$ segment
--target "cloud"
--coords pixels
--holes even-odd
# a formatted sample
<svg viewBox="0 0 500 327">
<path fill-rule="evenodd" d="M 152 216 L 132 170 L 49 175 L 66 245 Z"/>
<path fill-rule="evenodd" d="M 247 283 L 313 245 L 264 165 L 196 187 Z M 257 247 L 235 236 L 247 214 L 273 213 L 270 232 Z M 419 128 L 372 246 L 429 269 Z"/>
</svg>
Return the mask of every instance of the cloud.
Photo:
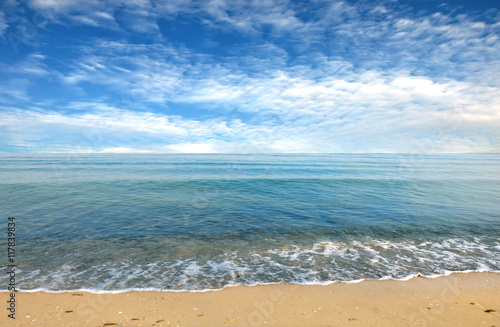
<svg viewBox="0 0 500 327">
<path fill-rule="evenodd" d="M 23 110 L 16 108 L 2 107 L 0 113 L 0 127 L 14 137 L 13 143 L 31 143 L 40 147 L 40 141 L 49 140 L 51 144 L 63 134 L 67 139 L 65 143 L 56 146 L 51 150 L 60 151 L 75 144 L 79 145 L 84 144 L 94 151 L 99 152 L 109 144 L 134 142 L 138 145 L 144 146 L 143 142 L 149 143 L 153 141 L 161 145 L 172 145 L 174 149 L 184 143 L 189 142 L 195 143 L 212 138 L 224 139 L 224 138 L 254 133 L 238 120 L 226 121 L 219 119 L 214 119 L 203 121 L 184 119 L 178 116 L 172 116 L 143 112 L 137 112 L 113 108 L 103 105 L 97 111 L 69 114 L 64 114 L 53 111 L 38 109 Z M 83 104 L 78 102 L 74 107 L 81 108 L 86 105 L 93 108 L 100 107 L 94 103 Z M 126 149 L 128 146 L 119 146 Z"/>
<path fill-rule="evenodd" d="M 27 89 L 30 82 L 26 79 L 13 78 L 15 79 L 0 81 L 0 95 L 4 98 L 3 101 L 4 103 L 10 101 L 28 100 L 29 98 L 27 94 Z"/>
<path fill-rule="evenodd" d="M 0 73 L 4 76 L 0 81 L 0 95 L 2 95 L 2 103 L 19 103 L 19 101 L 30 101 L 28 90 L 35 80 L 46 77 L 50 74 L 50 70 L 44 63 L 45 56 L 41 55 L 38 53 L 32 53 L 16 63 L 8 65 L 0 63 Z"/>
<path fill-rule="evenodd" d="M 0 71 L 5 74 L 17 75 L 25 77 L 27 76 L 32 77 L 37 76 L 39 77 L 48 75 L 50 69 L 44 64 L 45 56 L 38 53 L 31 53 L 25 57 L 22 61 L 18 61 L 15 65 L 8 65 L 0 63 Z"/>
<path fill-rule="evenodd" d="M 143 55 L 149 52 L 142 46 L 113 43 L 105 46 L 115 48 L 114 56 L 91 55 L 79 62 L 69 74 L 61 77 L 64 82 L 71 84 L 86 82 L 102 83 L 125 92 L 133 100 L 162 104 L 169 103 L 187 103 L 213 110 L 225 111 L 229 108 L 241 112 L 265 114 L 276 113 L 289 120 L 302 115 L 323 114 L 334 112 L 345 113 L 363 108 L 372 107 L 376 110 L 414 108 L 420 105 L 442 111 L 473 104 L 480 92 L 486 92 L 481 101 L 485 101 L 490 96 L 497 97 L 497 88 L 484 88 L 479 84 L 451 79 L 414 76 L 404 71 L 392 71 L 386 72 L 374 70 L 356 71 L 346 62 L 325 60 L 315 63 L 316 67 L 306 66 L 284 67 L 279 63 L 268 65 L 265 75 L 251 73 L 254 69 L 253 65 L 261 65 L 259 61 L 236 67 L 231 63 L 221 65 L 210 58 L 184 52 L 178 52 L 173 48 L 153 46 L 155 56 L 150 57 Z M 169 59 L 161 59 L 156 56 L 169 56 Z M 122 56 L 121 51 L 126 52 L 128 56 Z"/>
<path fill-rule="evenodd" d="M 500 90 L 492 87 L 478 89 L 470 83 L 453 81 L 438 83 L 427 78 L 399 75 L 386 75 L 375 72 L 368 72 L 353 81 L 337 78 L 326 78 L 320 81 L 295 77 L 284 74 L 273 76 L 266 80 L 250 80 L 242 84 L 246 95 L 233 98 L 213 97 L 206 100 L 217 103 L 233 102 L 236 109 L 251 112 L 251 118 L 244 121 L 223 115 L 210 119 L 189 119 L 176 115 L 119 109 L 102 103 L 74 103 L 67 106 L 67 110 L 72 109 L 72 113 L 65 114 L 43 110 L 4 110 L 0 117 L 0 125 L 11 134 L 22 135 L 22 144 L 31 142 L 34 147 L 40 141 L 38 135 L 67 135 L 68 145 L 51 149 L 59 152 L 78 139 L 94 152 L 126 151 L 171 152 L 221 153 L 254 151 L 259 152 L 374 152 L 409 152 L 424 147 L 430 152 L 485 151 L 498 151 L 500 142 L 497 130 L 500 125 Z M 88 133 L 99 135 L 97 143 L 88 141 Z M 201 101 L 187 96 L 184 101 Z M 199 94 L 199 89 L 186 91 Z"/>
<path fill-rule="evenodd" d="M 283 0 L 255 1 L 138 1 L 133 3 L 118 1 L 30 0 L 31 9 L 47 12 L 52 24 L 71 30 L 72 26 L 88 26 L 123 32 L 120 38 L 88 36 L 60 47 L 65 55 L 54 55 L 54 49 L 42 47 L 8 65 L 1 65 L 0 69 L 4 75 L 0 115 L 0 128 L 9 135 L 5 146 L 17 149 L 37 148 L 46 151 L 70 151 L 75 145 L 84 144 L 90 152 L 181 152 L 214 153 L 256 151 L 265 152 L 410 152 L 424 147 L 432 152 L 479 151 L 499 151 L 500 55 L 498 44 L 500 24 L 497 18 L 482 19 L 473 13 L 460 14 L 443 10 L 413 11 L 407 6 L 381 0 L 375 4 L 319 1 L 307 4 Z M 211 40 L 229 38 L 215 47 L 196 46 L 196 42 L 204 39 L 195 32 L 179 40 L 161 33 L 165 21 L 176 22 L 177 18 L 188 21 Z M 63 88 L 64 93 L 47 100 L 42 96 L 49 87 L 57 92 Z M 89 141 L 88 133 L 99 135 L 98 141 Z M 149 33 L 155 38 L 142 38 Z"/>
<path fill-rule="evenodd" d="M 4 12 L 0 12 L 0 37 L 3 37 L 8 27 L 8 23 L 7 25 L 6 21 Z"/>
<path fill-rule="evenodd" d="M 484 62 L 499 61 L 497 42 L 499 34 L 498 10 L 491 8 L 487 20 L 473 12 L 469 14 L 457 14 L 454 8 L 448 10 L 443 6 L 419 12 L 404 4 L 396 4 L 391 1 L 351 4 L 340 1 L 315 1 L 307 4 L 285 0 L 251 1 L 201 0 L 151 1 L 147 0 L 132 2 L 117 0 L 96 1 L 54 0 L 49 1 L 31 0 L 29 6 L 49 17 L 52 24 L 68 24 L 85 25 L 129 32 L 155 35 L 156 41 L 170 39 L 169 31 L 162 33 L 160 26 L 163 21 L 174 21 L 180 15 L 189 19 L 191 23 L 200 23 L 204 27 L 226 34 L 235 33 L 249 41 L 260 39 L 280 46 L 288 51 L 303 53 L 311 51 L 333 57 L 342 57 L 365 69 L 388 68 L 395 65 L 411 70 L 421 75 L 444 75 L 448 77 L 467 79 L 469 71 L 485 70 Z"/>
<path fill-rule="evenodd" d="M 116 1 L 110 0 L 106 1 L 94 0 L 85 1 L 67 0 L 53 0 L 49 1 L 41 0 L 30 0 L 29 5 L 33 10 L 38 11 L 49 17 L 51 24 L 61 24 L 88 25 L 88 26 L 105 28 L 113 30 L 119 30 L 120 28 L 137 33 L 158 33 L 158 26 L 156 21 L 159 17 L 151 1 Z"/>
<path fill-rule="evenodd" d="M 250 1 L 238 0 L 234 1 L 218 0 L 203 1 L 200 9 L 213 18 L 215 22 L 222 23 L 241 30 L 252 31 L 260 30 L 267 26 L 272 27 L 273 31 L 278 33 L 287 31 L 300 29 L 306 27 L 305 23 L 298 19 L 295 12 L 292 8 L 290 1 L 282 0 L 260 1 Z"/>
</svg>

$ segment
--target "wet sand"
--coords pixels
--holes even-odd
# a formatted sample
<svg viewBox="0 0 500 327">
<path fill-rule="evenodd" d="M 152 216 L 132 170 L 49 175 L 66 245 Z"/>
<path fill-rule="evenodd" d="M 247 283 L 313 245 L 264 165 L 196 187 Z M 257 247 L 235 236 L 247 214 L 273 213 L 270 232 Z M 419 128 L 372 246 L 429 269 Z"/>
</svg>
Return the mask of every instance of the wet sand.
<svg viewBox="0 0 500 327">
<path fill-rule="evenodd" d="M 168 292 L 146 291 L 111 294 L 96 294 L 81 292 L 49 293 L 40 292 L 36 293 L 16 292 L 16 320 L 8 318 L 7 301 L 10 295 L 6 292 L 0 293 L 0 299 L 5 307 L 0 317 L 0 326 L 214 326 L 414 326 L 475 326 L 500 327 L 500 273 L 467 273 L 435 278 L 416 277 L 408 281 L 372 280 L 351 284 L 337 283 L 325 286 L 289 285 L 241 286 L 206 292 Z"/>
</svg>

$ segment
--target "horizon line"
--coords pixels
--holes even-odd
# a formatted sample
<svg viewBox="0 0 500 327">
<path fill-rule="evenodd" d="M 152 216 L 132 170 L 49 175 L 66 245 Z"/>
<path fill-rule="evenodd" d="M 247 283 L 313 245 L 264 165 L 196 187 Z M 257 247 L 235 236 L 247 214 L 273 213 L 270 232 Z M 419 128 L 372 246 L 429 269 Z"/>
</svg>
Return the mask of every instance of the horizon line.
<svg viewBox="0 0 500 327">
<path fill-rule="evenodd" d="M 189 152 L 115 152 L 0 152 L 0 155 L 11 155 L 50 154 L 61 154 L 96 155 L 118 155 L 125 154 L 156 155 L 162 154 L 163 155 L 299 155 L 303 154 L 310 155 L 326 155 L 330 154 L 341 155 L 366 154 L 384 154 L 391 155 L 389 154 L 428 155 L 458 154 L 500 154 L 500 152 L 429 152 L 429 153 L 417 151 L 413 152 L 269 152 L 247 153 L 229 152 L 225 153 L 217 152 L 211 153 Z"/>
</svg>

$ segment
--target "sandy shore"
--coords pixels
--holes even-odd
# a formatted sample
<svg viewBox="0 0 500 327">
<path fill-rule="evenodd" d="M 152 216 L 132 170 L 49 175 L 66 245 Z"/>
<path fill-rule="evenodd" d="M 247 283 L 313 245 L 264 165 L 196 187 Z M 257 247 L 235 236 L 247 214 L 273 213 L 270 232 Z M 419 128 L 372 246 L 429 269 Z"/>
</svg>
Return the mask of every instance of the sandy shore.
<svg viewBox="0 0 500 327">
<path fill-rule="evenodd" d="M 326 286 L 271 285 L 249 287 L 243 286 L 227 288 L 221 291 L 201 292 L 131 292 L 115 294 L 94 294 L 78 292 L 60 293 L 16 293 L 16 320 L 7 317 L 8 311 L 4 309 L 0 317 L 0 326 L 214 326 L 412 326 L 500 326 L 500 274 L 490 273 L 468 273 L 430 279 L 420 277 L 405 281 L 366 281 L 354 284 L 338 283 Z M 9 293 L 2 292 L 0 296 L 5 308 Z"/>
</svg>

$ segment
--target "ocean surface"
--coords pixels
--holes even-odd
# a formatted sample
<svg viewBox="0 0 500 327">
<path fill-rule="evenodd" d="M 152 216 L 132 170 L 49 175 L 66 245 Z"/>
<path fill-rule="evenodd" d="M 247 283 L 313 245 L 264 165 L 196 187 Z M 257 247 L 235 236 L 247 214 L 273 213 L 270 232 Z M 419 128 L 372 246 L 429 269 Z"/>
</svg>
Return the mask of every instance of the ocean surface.
<svg viewBox="0 0 500 327">
<path fill-rule="evenodd" d="M 197 291 L 222 288 L 229 285 L 279 283 L 324 284 L 339 281 L 356 281 L 364 279 L 402 279 L 417 275 L 431 276 L 468 271 L 500 271 L 500 155 L 425 155 L 421 154 L 235 155 L 72 154 L 44 155 L 0 154 L 0 216 L 5 232 L 9 216 L 16 217 L 16 260 L 19 264 L 16 278 L 20 290 L 71 290 L 116 291 L 134 289 L 183 290 Z M 0 262 L 6 272 L 7 251 L 5 246 Z M 7 278 L 3 274 L 1 282 L 7 286 Z"/>
</svg>

